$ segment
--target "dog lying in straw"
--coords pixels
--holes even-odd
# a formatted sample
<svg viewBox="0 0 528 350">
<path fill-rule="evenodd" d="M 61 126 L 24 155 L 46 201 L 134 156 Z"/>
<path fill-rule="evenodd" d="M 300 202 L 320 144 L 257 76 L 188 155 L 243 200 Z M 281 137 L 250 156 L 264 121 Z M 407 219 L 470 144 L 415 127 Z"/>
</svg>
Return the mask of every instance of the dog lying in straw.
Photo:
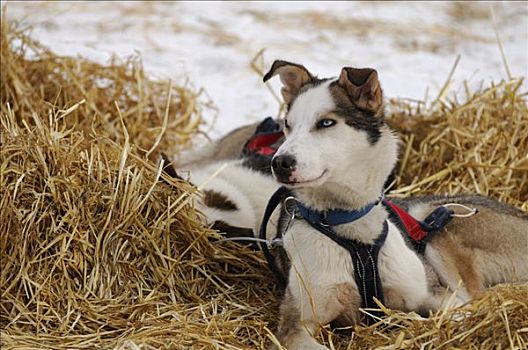
<svg viewBox="0 0 528 350">
<path fill-rule="evenodd" d="M 283 85 L 282 95 L 287 106 L 284 127 L 285 140 L 271 159 L 272 177 L 248 165 L 247 159 L 229 160 L 255 129 L 255 124 L 236 131 L 225 138 L 188 158 L 187 164 L 197 185 L 211 179 L 204 187 L 204 198 L 197 204 L 218 228 L 235 236 L 249 237 L 260 230 L 262 240 L 282 243 L 275 246 L 262 245 L 270 266 L 285 287 L 277 338 L 287 349 L 324 349 L 313 337 L 318 326 L 333 322 L 343 326 L 374 319 L 377 313 L 368 309 L 376 307 L 375 298 L 390 308 L 423 313 L 460 305 L 479 294 L 482 289 L 501 282 L 524 281 L 528 277 L 528 215 L 514 208 L 481 196 L 419 197 L 391 202 L 383 198 L 384 183 L 397 162 L 398 140 L 383 120 L 382 92 L 376 70 L 344 67 L 338 78 L 319 79 L 301 65 L 276 60 L 264 80 L 278 75 Z M 228 165 L 217 177 L 209 178 L 222 162 Z M 367 315 L 360 313 L 360 308 L 367 308 Z M 226 159 L 212 161 L 215 156 Z"/>
</svg>

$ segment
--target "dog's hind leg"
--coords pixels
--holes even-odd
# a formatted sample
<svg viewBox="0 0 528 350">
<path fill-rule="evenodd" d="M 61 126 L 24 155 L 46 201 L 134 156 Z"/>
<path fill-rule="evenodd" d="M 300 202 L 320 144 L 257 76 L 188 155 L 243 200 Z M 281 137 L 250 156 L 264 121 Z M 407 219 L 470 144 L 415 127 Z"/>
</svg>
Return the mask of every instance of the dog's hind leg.
<svg viewBox="0 0 528 350">
<path fill-rule="evenodd" d="M 428 246 L 425 253 L 427 259 L 434 269 L 440 279 L 446 287 L 448 287 L 450 292 L 456 293 L 457 297 L 462 304 L 473 297 L 477 297 L 484 287 L 482 280 L 478 275 L 474 267 L 474 263 L 471 254 L 453 244 L 449 244 L 445 254 L 441 255 L 436 247 Z M 447 237 L 441 237 L 443 241 L 450 242 Z"/>
<path fill-rule="evenodd" d="M 442 291 L 438 291 L 435 293 L 433 293 L 417 307 L 417 312 L 424 317 L 428 317 L 430 312 L 434 314 L 438 311 L 442 310 L 446 310 L 456 308 L 462 306 L 467 300 L 461 297 L 458 293 L 454 292 L 449 289 L 445 289 Z"/>
</svg>

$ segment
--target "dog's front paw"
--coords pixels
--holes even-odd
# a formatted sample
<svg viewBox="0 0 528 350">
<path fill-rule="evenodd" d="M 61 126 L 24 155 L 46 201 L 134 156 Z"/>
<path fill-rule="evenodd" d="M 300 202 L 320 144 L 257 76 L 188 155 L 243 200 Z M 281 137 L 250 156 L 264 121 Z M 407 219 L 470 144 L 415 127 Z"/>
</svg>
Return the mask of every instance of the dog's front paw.
<svg viewBox="0 0 528 350">
<path fill-rule="evenodd" d="M 330 349 L 325 346 L 318 343 L 315 339 L 311 338 L 312 339 L 303 339 L 302 341 L 290 343 L 286 345 L 280 346 L 278 346 L 275 344 L 268 348 L 268 350 L 284 350 L 282 349 L 291 350 L 326 350 Z"/>
<path fill-rule="evenodd" d="M 329 348 L 325 346 L 318 343 L 314 343 L 316 344 L 311 344 L 310 347 L 306 347 L 303 349 L 318 350 L 329 350 Z"/>
</svg>

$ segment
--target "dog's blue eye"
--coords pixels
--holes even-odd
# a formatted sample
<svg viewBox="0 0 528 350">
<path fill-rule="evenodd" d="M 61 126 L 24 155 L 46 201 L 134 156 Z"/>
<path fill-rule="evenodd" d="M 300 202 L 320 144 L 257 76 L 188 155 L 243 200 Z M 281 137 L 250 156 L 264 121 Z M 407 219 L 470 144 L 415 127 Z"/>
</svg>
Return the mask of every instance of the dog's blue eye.
<svg viewBox="0 0 528 350">
<path fill-rule="evenodd" d="M 327 128 L 332 126 L 336 124 L 336 121 L 332 119 L 323 119 L 317 122 L 317 128 Z"/>
</svg>

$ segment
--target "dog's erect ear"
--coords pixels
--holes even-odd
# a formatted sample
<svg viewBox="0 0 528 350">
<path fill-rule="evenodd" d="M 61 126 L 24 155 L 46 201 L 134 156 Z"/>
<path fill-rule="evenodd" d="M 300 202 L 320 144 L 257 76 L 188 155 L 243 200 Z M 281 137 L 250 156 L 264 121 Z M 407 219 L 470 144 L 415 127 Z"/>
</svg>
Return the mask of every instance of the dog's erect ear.
<svg viewBox="0 0 528 350">
<path fill-rule="evenodd" d="M 358 69 L 349 67 L 344 67 L 341 72 L 338 82 L 338 84 L 346 90 L 351 102 L 355 104 L 357 107 L 376 113 L 382 105 L 382 92 L 378 77 L 376 70 L 369 68 Z"/>
<path fill-rule="evenodd" d="M 302 86 L 313 80 L 313 76 L 305 67 L 301 65 L 280 60 L 276 60 L 268 72 L 264 75 L 263 80 L 265 82 L 274 76 L 278 74 L 283 85 L 281 92 L 284 100 L 288 105 L 298 93 Z"/>
</svg>

